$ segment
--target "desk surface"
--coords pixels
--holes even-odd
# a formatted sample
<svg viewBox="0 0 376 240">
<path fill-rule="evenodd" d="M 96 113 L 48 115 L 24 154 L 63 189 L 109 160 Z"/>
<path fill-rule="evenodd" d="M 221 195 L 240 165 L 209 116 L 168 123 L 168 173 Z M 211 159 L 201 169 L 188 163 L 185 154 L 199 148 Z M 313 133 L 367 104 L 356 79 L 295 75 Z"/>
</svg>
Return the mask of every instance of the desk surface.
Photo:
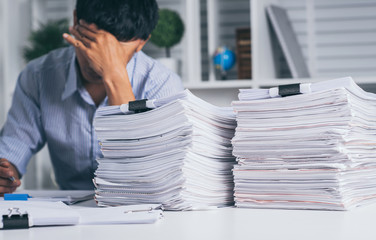
<svg viewBox="0 0 376 240">
<path fill-rule="evenodd" d="M 120 239 L 151 239 L 176 240 L 187 239 L 191 240 L 206 239 L 224 240 L 243 239 L 285 239 L 292 240 L 297 239 L 302 240 L 318 239 L 323 240 L 327 239 L 334 240 L 339 239 L 343 240 L 350 239 L 376 239 L 376 205 L 354 209 L 348 212 L 332 211 L 286 210 L 248 209 L 228 208 L 204 211 L 176 212 L 164 212 L 164 218 L 155 224 L 115 225 L 92 225 L 32 228 L 25 230 L 0 230 L 0 239 L 9 240 L 29 239 L 42 240 L 57 240 L 62 239 L 67 240 L 82 239 L 99 240 Z"/>
</svg>

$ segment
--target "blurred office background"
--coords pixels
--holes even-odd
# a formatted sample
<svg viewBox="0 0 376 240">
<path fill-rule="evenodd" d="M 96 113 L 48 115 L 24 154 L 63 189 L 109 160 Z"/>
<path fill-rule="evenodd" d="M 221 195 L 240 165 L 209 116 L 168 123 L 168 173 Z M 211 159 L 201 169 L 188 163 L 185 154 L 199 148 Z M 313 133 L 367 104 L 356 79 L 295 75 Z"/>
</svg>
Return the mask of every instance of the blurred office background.
<svg viewBox="0 0 376 240">
<path fill-rule="evenodd" d="M 180 61 L 179 73 L 186 87 L 190 89 L 193 93 L 214 104 L 222 106 L 229 106 L 232 100 L 236 100 L 239 88 L 256 87 L 269 87 L 291 81 L 275 70 L 275 62 L 283 61 L 271 54 L 271 43 L 270 30 L 266 20 L 265 5 L 276 4 L 286 9 L 312 78 L 301 81 L 315 81 L 352 75 L 360 85 L 367 90 L 376 92 L 376 0 L 158 0 L 160 8 L 169 8 L 179 13 L 185 25 L 185 31 L 182 41 L 176 46 L 172 48 L 171 55 Z M 0 92 L 0 127 L 5 122 L 7 113 L 11 104 L 12 95 L 18 75 L 26 64 L 23 58 L 23 48 L 28 45 L 28 38 L 31 31 L 39 29 L 41 25 L 51 20 L 68 19 L 71 24 L 75 0 L 0 0 Z M 243 70 L 236 65 L 227 72 L 227 80 L 221 80 L 212 64 L 212 57 L 218 46 L 225 46 L 237 53 L 239 38 L 236 32 L 240 29 L 248 29 L 251 34 L 251 51 L 249 55 L 249 77 L 244 77 Z M 23 181 L 23 188 L 55 188 L 47 148 L 33 158 Z M 148 43 L 143 51 L 155 58 L 164 57 L 164 50 L 156 47 Z"/>
</svg>

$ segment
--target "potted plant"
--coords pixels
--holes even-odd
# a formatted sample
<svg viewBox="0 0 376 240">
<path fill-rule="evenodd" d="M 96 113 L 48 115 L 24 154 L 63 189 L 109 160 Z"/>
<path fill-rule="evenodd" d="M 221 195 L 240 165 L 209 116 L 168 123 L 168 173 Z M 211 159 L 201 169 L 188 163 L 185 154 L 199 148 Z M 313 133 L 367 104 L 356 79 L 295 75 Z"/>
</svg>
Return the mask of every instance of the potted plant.
<svg viewBox="0 0 376 240">
<path fill-rule="evenodd" d="M 166 58 L 159 58 L 158 60 L 167 67 L 173 71 L 177 73 L 178 64 L 178 60 L 171 57 L 171 48 L 180 42 L 182 38 L 184 31 L 184 24 L 178 13 L 172 10 L 166 9 L 159 9 L 159 20 L 156 27 L 151 35 L 150 41 L 155 45 L 162 48 L 165 48 L 166 54 Z"/>
<path fill-rule="evenodd" d="M 69 23 L 67 19 L 60 20 L 50 21 L 44 24 L 42 24 L 38 30 L 32 31 L 29 37 L 29 46 L 26 46 L 23 50 L 23 54 L 24 60 L 28 62 L 45 54 L 46 54 L 52 50 L 63 47 L 68 46 L 62 37 L 62 33 L 68 32 L 69 27 Z"/>
</svg>

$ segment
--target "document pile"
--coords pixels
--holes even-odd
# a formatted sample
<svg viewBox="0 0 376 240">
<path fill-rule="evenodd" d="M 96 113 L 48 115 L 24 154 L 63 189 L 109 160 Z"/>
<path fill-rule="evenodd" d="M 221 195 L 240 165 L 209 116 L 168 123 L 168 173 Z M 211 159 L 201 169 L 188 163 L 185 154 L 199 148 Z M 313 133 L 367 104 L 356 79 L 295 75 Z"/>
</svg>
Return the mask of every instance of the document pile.
<svg viewBox="0 0 376 240">
<path fill-rule="evenodd" d="M 311 209 L 343 210 L 376 202 L 376 95 L 364 91 L 354 83 L 351 77 L 316 83 L 282 86 L 270 89 L 240 90 L 239 101 L 232 102 L 237 115 L 238 128 L 232 141 L 234 149 L 233 153 L 237 158 L 238 164 L 234 167 L 235 195 L 236 207 L 266 208 Z M 304 93 L 299 95 L 291 96 L 297 93 Z"/>
<path fill-rule="evenodd" d="M 186 90 L 171 97 L 155 100 L 131 102 L 125 105 L 104 107 L 98 110 L 94 123 L 95 130 L 100 141 L 103 158 L 97 160 L 99 164 L 94 179 L 96 190 L 95 198 L 100 206 L 110 206 L 149 203 L 161 203 L 166 210 L 188 210 L 204 208 L 215 206 L 224 206 L 233 204 L 233 181 L 232 168 L 236 162 L 232 154 L 231 138 L 233 138 L 236 125 L 235 114 L 231 108 L 216 107 L 202 100 Z M 133 112 L 142 111 L 145 107 L 153 110 L 137 113 Z"/>
</svg>

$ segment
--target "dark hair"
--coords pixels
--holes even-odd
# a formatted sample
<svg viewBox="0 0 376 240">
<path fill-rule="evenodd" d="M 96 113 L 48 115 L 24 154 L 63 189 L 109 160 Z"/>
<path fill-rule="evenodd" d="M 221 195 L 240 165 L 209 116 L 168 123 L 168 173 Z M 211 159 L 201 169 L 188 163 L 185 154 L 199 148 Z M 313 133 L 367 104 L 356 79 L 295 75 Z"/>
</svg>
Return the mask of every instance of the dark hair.
<svg viewBox="0 0 376 240">
<path fill-rule="evenodd" d="M 102 29 L 112 34 L 120 41 L 128 41 L 138 39 L 146 40 L 154 29 L 158 21 L 158 5 L 156 0 L 77 0 L 76 7 L 77 18 L 78 20 L 82 19 L 88 23 L 95 23 L 99 29 Z"/>
</svg>

